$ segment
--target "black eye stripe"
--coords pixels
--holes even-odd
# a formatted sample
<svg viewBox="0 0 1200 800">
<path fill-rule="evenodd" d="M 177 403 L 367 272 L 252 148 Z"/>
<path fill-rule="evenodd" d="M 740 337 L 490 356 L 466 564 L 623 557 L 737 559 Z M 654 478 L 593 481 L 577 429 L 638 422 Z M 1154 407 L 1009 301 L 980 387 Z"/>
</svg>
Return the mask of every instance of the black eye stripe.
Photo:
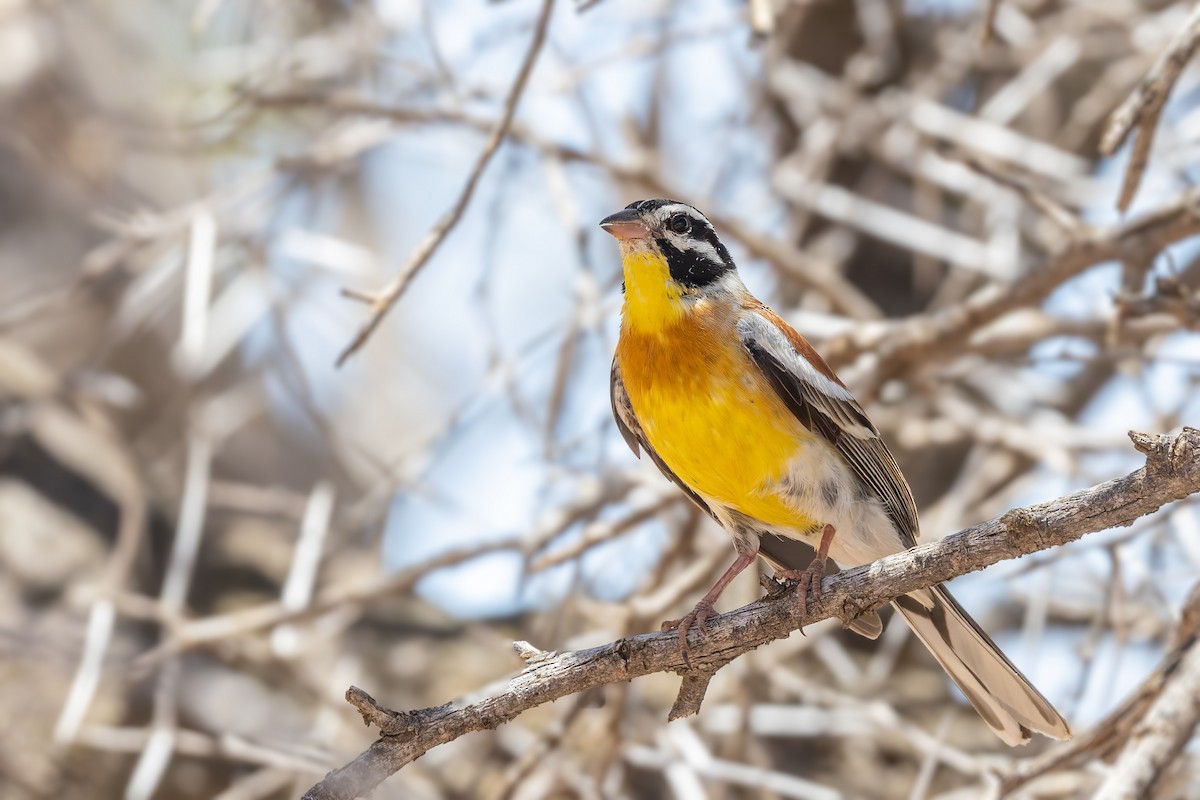
<svg viewBox="0 0 1200 800">
<path fill-rule="evenodd" d="M 682 249 L 664 237 L 655 240 L 665 259 L 672 279 L 683 286 L 690 288 L 697 288 L 714 283 L 727 273 L 735 269 L 732 259 L 724 246 L 716 237 L 715 233 L 693 226 L 693 237 L 685 241 Z M 689 242 L 706 242 L 712 248 L 688 246 Z"/>
<path fill-rule="evenodd" d="M 656 241 L 666 260 L 672 279 L 683 286 L 690 288 L 696 288 L 713 283 L 729 270 L 727 265 L 715 262 L 706 254 L 693 249 L 681 250 L 664 238 Z"/>
</svg>

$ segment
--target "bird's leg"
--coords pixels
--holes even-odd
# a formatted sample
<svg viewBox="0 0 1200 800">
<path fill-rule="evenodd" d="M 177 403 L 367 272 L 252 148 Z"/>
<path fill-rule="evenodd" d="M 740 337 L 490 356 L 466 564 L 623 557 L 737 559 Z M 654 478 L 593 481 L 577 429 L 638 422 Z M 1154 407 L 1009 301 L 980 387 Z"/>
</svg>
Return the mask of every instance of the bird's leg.
<svg viewBox="0 0 1200 800">
<path fill-rule="evenodd" d="M 708 620 L 716 615 L 715 602 L 731 582 L 742 572 L 753 563 L 757 555 L 757 551 L 739 552 L 738 557 L 697 604 L 691 612 L 680 619 L 664 622 L 660 628 L 664 631 L 678 630 L 681 651 L 686 658 L 688 650 L 687 635 L 693 625 L 697 625 L 702 638 L 706 638 Z"/>
<path fill-rule="evenodd" d="M 808 612 L 809 598 L 810 592 L 813 602 L 821 597 L 821 582 L 824 576 L 829 550 L 836 531 L 832 525 L 827 524 L 824 528 L 816 554 L 806 569 L 802 570 L 781 570 L 777 572 L 780 577 L 797 580 L 797 595 L 800 618 L 805 617 Z"/>
</svg>

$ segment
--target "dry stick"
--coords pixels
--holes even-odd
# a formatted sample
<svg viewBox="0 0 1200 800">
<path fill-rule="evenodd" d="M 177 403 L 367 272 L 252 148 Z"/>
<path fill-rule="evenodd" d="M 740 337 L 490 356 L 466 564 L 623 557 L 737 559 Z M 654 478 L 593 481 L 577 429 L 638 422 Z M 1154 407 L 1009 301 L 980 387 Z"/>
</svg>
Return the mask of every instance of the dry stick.
<svg viewBox="0 0 1200 800">
<path fill-rule="evenodd" d="M 1200 647 L 1192 646 L 1183 657 L 1176 672 L 1148 712 L 1145 719 L 1133 732 L 1133 738 L 1096 796 L 1097 800 L 1135 800 L 1153 796 L 1152 789 L 1187 744 L 1200 721 Z"/>
<path fill-rule="evenodd" d="M 367 301 L 370 305 L 371 315 L 338 358 L 336 364 L 340 366 L 362 347 L 417 274 L 459 221 L 471 199 L 480 177 L 507 134 L 519 101 L 545 39 L 554 0 L 543 0 L 531 43 L 506 99 L 501 117 L 492 130 L 457 200 L 417 247 L 396 277 L 377 293 L 370 295 L 349 291 L 342 292 L 347 296 Z"/>
<path fill-rule="evenodd" d="M 290 776 L 299 773 L 319 774 L 327 769 L 331 760 L 298 748 L 294 751 L 260 742 L 227 731 L 215 734 L 178 727 L 175 733 L 175 752 L 181 755 L 204 760 L 221 760 L 236 765 L 268 767 L 287 771 Z M 144 751 L 154 735 L 154 729 L 89 723 L 80 730 L 77 741 L 81 745 L 106 753 L 135 755 Z"/>
<path fill-rule="evenodd" d="M 814 253 L 800 251 L 792 244 L 754 231 L 733 218 L 721 217 L 710 212 L 708 216 L 717 228 L 740 240 L 752 256 L 775 262 L 794 279 L 823 293 L 834 308 L 856 318 L 876 319 L 883 317 L 877 305 L 833 265 L 824 262 Z M 458 124 L 479 130 L 487 129 L 492 125 L 490 121 L 454 110 L 416 110 L 381 104 L 352 95 L 340 94 L 324 95 L 307 91 L 267 93 L 257 92 L 242 88 L 238 92 L 264 108 L 319 107 L 332 113 L 380 117 L 403 123 Z M 621 164 L 596 153 L 581 150 L 543 138 L 533 131 L 515 123 L 509 127 L 509 137 L 536 150 L 546 157 L 568 162 L 589 164 L 606 171 L 616 179 L 632 183 L 653 195 L 668 197 L 679 193 L 662 183 L 648 163 Z"/>
<path fill-rule="evenodd" d="M 776 12 L 772 0 L 749 0 L 750 24 L 754 36 L 765 38 L 774 32 L 775 26 L 775 16 Z"/>
<path fill-rule="evenodd" d="M 1136 126 L 1137 132 L 1116 208 L 1123 212 L 1129 208 L 1142 179 L 1160 115 L 1173 87 L 1200 40 L 1200 4 L 1196 5 L 1183 27 L 1176 35 L 1132 93 L 1110 116 L 1099 146 L 1101 153 L 1111 156 Z"/>
<path fill-rule="evenodd" d="M 160 605 L 168 618 L 182 613 L 192 581 L 203 533 L 213 455 L 212 443 L 205 436 L 193 434 L 188 443 L 184 488 L 171 555 L 160 593 Z M 154 696 L 153 719 L 150 735 L 129 779 L 125 795 L 128 800 L 145 800 L 154 795 L 171 760 L 177 741 L 178 696 L 182 680 L 182 663 L 176 659 L 168 662 L 159 674 Z"/>
<path fill-rule="evenodd" d="M 1000 4 L 1000 0 L 987 0 L 983 18 L 983 23 L 980 36 L 980 42 L 983 46 L 989 44 L 995 37 L 995 24 Z"/>
<path fill-rule="evenodd" d="M 167 641 L 138 656 L 131 666 L 136 671 L 152 666 L 166 659 L 187 651 L 255 633 L 278 625 L 310 619 L 333 610 L 361 607 L 379 599 L 405 594 L 422 578 L 431 572 L 459 564 L 484 555 L 507 550 L 520 550 L 520 543 L 508 539 L 455 549 L 408 568 L 367 581 L 348 582 L 328 589 L 302 608 L 290 608 L 278 601 L 184 622 L 174 629 Z"/>
<path fill-rule="evenodd" d="M 946 158 L 957 161 L 976 173 L 997 184 L 1015 192 L 1028 204 L 1039 211 L 1061 231 L 1072 234 L 1080 229 L 1084 223 L 1064 206 L 1037 188 L 1033 182 L 1014 173 L 1007 172 L 983 159 L 954 149 L 944 154 Z"/>
<path fill-rule="evenodd" d="M 604 520 L 591 523 L 585 526 L 582 537 L 569 546 L 542 556 L 528 565 L 528 573 L 539 572 L 575 559 L 596 547 L 611 541 L 619 536 L 636 529 L 641 523 L 660 514 L 685 500 L 685 496 L 677 492 L 673 492 L 664 496 L 649 506 L 637 509 L 623 518 L 613 521 Z"/>
<path fill-rule="evenodd" d="M 1156 784 L 1190 739 L 1200 721 L 1200 613 L 1200 586 L 1191 592 L 1175 637 L 1176 643 L 1164 664 L 1147 682 L 1155 690 L 1144 701 L 1149 706 L 1140 722 L 1133 724 L 1134 718 L 1113 744 L 1127 743 L 1112 772 L 1095 796 L 1100 800 L 1133 800 L 1152 796 Z"/>
<path fill-rule="evenodd" d="M 809 603 L 809 614 L 798 620 L 794 592 L 781 591 L 713 620 L 706 638 L 691 637 L 689 671 L 679 650 L 676 633 L 644 634 L 586 650 L 551 655 L 530 665 L 495 695 L 467 699 L 437 707 L 404 713 L 384 709 L 353 686 L 346 696 L 383 735 L 368 750 L 309 790 L 305 800 L 344 800 L 368 792 L 391 774 L 429 750 L 473 731 L 495 728 L 528 709 L 568 695 L 652 673 L 671 672 L 699 678 L 760 645 L 790 635 L 800 622 L 806 625 L 831 616 L 850 619 L 905 594 L 1005 560 L 1076 540 L 1087 533 L 1128 524 L 1164 505 L 1200 491 L 1200 431 L 1186 427 L 1176 437 L 1129 433 L 1136 448 L 1147 455 L 1147 466 L 1124 477 L 1045 503 L 1017 510 L 945 538 L 826 578 L 819 598 Z M 683 700 L 688 707 L 698 705 L 693 696 Z"/>
<path fill-rule="evenodd" d="M 826 359 L 836 368 L 869 350 L 877 361 L 875 385 L 902 372 L 912 364 L 941 360 L 960 350 L 961 344 L 976 331 L 1015 309 L 1036 306 L 1060 285 L 1097 263 L 1131 257 L 1141 253 L 1155 252 L 1174 242 L 1200 232 L 1200 209 L 1196 208 L 1197 193 L 1189 190 L 1153 212 L 1117 226 L 1083 230 L 1040 265 L 1012 284 L 981 290 L 966 301 L 944 311 L 915 317 L 864 335 L 852 335 L 830 342 L 825 348 Z"/>
<path fill-rule="evenodd" d="M 136 562 L 145 530 L 146 503 L 137 471 L 129 454 L 107 438 L 80 450 L 80 445 L 90 428 L 79 426 L 74 418 L 51 405 L 34 416 L 30 427 L 41 447 L 46 448 L 60 460 L 104 489 L 118 508 L 118 526 L 116 544 L 108 560 L 100 593 L 89 611 L 83 651 L 54 730 L 55 746 L 70 746 L 85 719 L 101 680 L 106 656 L 115 630 L 117 615 L 115 597 L 123 590 Z M 106 452 L 102 459 L 80 458 L 81 453 Z M 108 448 L 96 447 L 108 440 Z"/>
<path fill-rule="evenodd" d="M 1184 604 L 1180 620 L 1176 627 L 1167 653 L 1153 673 L 1118 707 L 1090 730 L 1040 756 L 1020 762 L 1002 782 L 1002 794 L 1006 795 L 1035 779 L 1050 772 L 1079 767 L 1096 757 L 1111 761 L 1131 736 L 1152 705 L 1162 694 L 1164 688 L 1177 672 L 1183 659 L 1200 641 L 1200 583 L 1192 589 Z"/>
</svg>

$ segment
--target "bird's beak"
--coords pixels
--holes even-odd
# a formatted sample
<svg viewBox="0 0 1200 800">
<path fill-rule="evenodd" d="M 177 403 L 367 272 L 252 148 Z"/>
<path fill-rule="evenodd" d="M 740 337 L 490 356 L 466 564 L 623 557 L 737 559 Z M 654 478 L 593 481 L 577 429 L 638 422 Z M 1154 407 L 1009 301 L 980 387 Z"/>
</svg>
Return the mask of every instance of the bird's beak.
<svg viewBox="0 0 1200 800">
<path fill-rule="evenodd" d="M 599 224 L 605 231 L 619 240 L 645 239 L 651 235 L 649 230 L 636 211 L 626 209 L 611 215 L 602 220 Z"/>
</svg>

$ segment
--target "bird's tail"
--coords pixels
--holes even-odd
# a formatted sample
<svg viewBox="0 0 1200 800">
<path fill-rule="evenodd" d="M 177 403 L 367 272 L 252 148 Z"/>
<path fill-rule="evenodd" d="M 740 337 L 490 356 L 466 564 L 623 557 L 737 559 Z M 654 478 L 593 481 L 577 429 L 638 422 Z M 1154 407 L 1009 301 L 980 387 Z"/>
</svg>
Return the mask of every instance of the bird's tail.
<svg viewBox="0 0 1200 800">
<path fill-rule="evenodd" d="M 1065 720 L 998 648 L 988 636 L 960 606 L 942 585 L 898 598 L 894 604 L 916 635 L 955 682 L 985 721 L 1003 741 L 1010 745 L 1025 744 L 1035 731 L 1058 740 L 1070 739 L 1071 732 Z"/>
</svg>

